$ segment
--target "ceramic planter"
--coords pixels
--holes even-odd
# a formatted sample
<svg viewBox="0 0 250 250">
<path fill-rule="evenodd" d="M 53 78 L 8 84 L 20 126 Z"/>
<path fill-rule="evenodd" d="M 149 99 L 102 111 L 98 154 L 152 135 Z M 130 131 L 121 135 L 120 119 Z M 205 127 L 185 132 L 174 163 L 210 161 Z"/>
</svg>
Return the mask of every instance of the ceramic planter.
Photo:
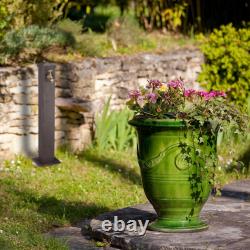
<svg viewBox="0 0 250 250">
<path fill-rule="evenodd" d="M 170 120 L 157 120 L 152 119 L 138 120 L 135 119 L 128 122 L 136 128 L 138 137 L 138 161 L 140 166 L 143 185 L 145 193 L 148 199 L 153 206 L 159 218 L 148 227 L 152 230 L 168 232 L 174 232 L 197 231 L 206 229 L 209 226 L 199 218 L 201 210 L 208 198 L 211 190 L 207 176 L 199 176 L 202 178 L 202 201 L 197 204 L 192 197 L 192 190 L 190 185 L 189 176 L 193 173 L 197 173 L 197 169 L 187 164 L 180 150 L 179 141 L 192 145 L 191 131 L 187 131 L 185 124 L 181 121 L 169 119 Z M 207 149 L 200 147 L 201 153 Z M 188 218 L 193 207 L 193 215 Z"/>
</svg>

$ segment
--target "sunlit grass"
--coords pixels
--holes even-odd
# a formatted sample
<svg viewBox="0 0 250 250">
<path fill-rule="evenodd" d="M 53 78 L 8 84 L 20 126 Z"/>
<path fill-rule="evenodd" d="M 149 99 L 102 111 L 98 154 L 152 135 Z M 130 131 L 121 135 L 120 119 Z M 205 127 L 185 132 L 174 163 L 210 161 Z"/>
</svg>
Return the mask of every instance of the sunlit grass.
<svg viewBox="0 0 250 250">
<path fill-rule="evenodd" d="M 56 226 L 60 226 L 73 224 L 82 219 L 92 217 L 100 213 L 146 201 L 141 185 L 138 167 L 134 158 L 128 161 L 128 154 L 109 152 L 98 156 L 93 149 L 81 155 L 77 156 L 71 154 L 67 152 L 58 152 L 57 157 L 63 162 L 57 166 L 36 168 L 29 159 L 22 157 L 18 157 L 12 161 L 8 161 L 1 165 L 0 180 L 0 249 L 64 249 L 62 243 L 44 238 L 41 234 Z"/>
</svg>

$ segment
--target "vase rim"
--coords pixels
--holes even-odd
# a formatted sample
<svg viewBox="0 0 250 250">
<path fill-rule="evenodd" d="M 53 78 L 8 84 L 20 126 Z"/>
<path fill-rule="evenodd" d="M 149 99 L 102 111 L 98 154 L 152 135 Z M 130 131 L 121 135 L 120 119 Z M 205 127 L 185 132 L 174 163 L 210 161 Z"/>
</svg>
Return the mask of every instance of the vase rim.
<svg viewBox="0 0 250 250">
<path fill-rule="evenodd" d="M 146 126 L 163 127 L 185 127 L 186 125 L 184 121 L 179 119 L 154 119 L 150 118 L 140 119 L 133 118 L 133 119 L 129 121 L 129 124 L 136 127 L 139 126 Z"/>
</svg>

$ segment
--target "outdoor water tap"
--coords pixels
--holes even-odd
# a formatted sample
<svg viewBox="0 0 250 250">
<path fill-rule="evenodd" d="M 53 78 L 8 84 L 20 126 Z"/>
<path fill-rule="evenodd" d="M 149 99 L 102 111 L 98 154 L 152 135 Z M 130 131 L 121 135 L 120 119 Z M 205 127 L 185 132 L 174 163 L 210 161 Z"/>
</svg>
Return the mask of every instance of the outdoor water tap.
<svg viewBox="0 0 250 250">
<path fill-rule="evenodd" d="M 49 69 L 47 72 L 46 78 L 52 83 L 54 83 L 54 79 L 55 81 L 53 74 L 53 70 Z"/>
</svg>

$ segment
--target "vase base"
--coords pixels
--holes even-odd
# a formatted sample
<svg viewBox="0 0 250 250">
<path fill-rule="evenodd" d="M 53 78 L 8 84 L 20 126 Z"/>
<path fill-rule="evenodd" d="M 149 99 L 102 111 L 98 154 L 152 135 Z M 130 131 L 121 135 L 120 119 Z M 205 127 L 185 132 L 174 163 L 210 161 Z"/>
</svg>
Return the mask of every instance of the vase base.
<svg viewBox="0 0 250 250">
<path fill-rule="evenodd" d="M 169 233 L 188 232 L 194 232 L 206 230 L 208 229 L 208 225 L 203 221 L 199 220 L 200 219 L 193 221 L 186 221 L 180 222 L 172 221 L 161 219 L 157 219 L 157 220 L 151 223 L 148 227 L 149 230 L 163 232 Z"/>
</svg>

